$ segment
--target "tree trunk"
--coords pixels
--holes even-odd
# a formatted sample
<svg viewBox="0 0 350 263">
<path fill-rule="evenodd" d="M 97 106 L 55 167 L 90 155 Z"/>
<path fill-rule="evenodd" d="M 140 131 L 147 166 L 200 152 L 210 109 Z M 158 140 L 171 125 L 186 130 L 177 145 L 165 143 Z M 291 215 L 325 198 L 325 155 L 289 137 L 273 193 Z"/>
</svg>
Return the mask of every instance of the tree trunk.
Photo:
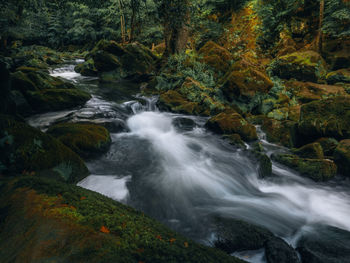
<svg viewBox="0 0 350 263">
<path fill-rule="evenodd" d="M 123 9 L 124 7 L 122 1 L 123 0 L 118 0 L 120 12 L 121 32 L 122 43 L 125 43 L 126 41 L 126 35 L 125 22 L 124 9 Z"/>
<path fill-rule="evenodd" d="M 317 33 L 316 42 L 316 48 L 317 52 L 321 53 L 322 52 L 323 36 L 322 29 L 324 17 L 325 5 L 325 0 L 320 0 L 319 20 L 318 35 Z"/>
</svg>

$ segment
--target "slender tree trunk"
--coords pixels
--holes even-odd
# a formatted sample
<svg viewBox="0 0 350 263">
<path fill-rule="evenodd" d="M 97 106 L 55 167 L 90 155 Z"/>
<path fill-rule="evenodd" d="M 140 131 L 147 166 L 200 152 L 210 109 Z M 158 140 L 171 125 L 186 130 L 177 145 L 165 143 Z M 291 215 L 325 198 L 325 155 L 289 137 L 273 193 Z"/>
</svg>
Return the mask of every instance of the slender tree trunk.
<svg viewBox="0 0 350 263">
<path fill-rule="evenodd" d="M 132 42 L 134 38 L 135 26 L 136 18 L 135 20 L 136 16 L 136 11 L 134 6 L 132 9 L 131 21 L 130 28 L 129 41 Z"/>
<path fill-rule="evenodd" d="M 322 52 L 323 36 L 322 29 L 324 17 L 325 5 L 325 0 L 320 0 L 319 20 L 318 35 L 317 33 L 316 42 L 316 48 L 317 52 L 321 53 Z"/>
<path fill-rule="evenodd" d="M 121 31 L 122 43 L 125 43 L 126 41 L 126 36 L 125 21 L 124 10 L 124 6 L 122 2 L 122 0 L 118 0 L 120 12 Z"/>
</svg>

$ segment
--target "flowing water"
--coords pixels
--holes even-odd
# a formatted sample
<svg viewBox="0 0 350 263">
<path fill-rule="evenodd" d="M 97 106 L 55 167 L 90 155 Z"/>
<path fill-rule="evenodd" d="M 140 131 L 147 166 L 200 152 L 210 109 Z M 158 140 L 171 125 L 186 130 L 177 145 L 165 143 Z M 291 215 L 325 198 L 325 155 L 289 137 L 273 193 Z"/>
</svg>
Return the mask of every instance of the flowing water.
<svg viewBox="0 0 350 263">
<path fill-rule="evenodd" d="M 338 227 L 350 231 L 350 184 L 347 180 L 339 179 L 326 183 L 315 183 L 273 162 L 273 177 L 266 179 L 258 179 L 258 168 L 256 162 L 248 157 L 246 151 L 234 147 L 219 137 L 205 130 L 203 126 L 207 119 L 202 117 L 189 116 L 158 111 L 156 106 L 157 97 L 146 98 L 135 94 L 140 91 L 138 85 L 130 83 L 99 84 L 96 79 L 83 77 L 73 71 L 74 65 L 68 65 L 53 70 L 52 75 L 67 79 L 93 94 L 93 98 L 82 108 L 71 110 L 37 115 L 28 119 L 29 123 L 44 130 L 51 124 L 66 121 L 88 121 L 102 124 L 111 129 L 112 144 L 109 151 L 99 158 L 86 162 L 92 175 L 81 181 L 78 185 L 101 193 L 143 211 L 177 231 L 202 243 L 211 244 L 215 238 L 215 231 L 212 221 L 212 216 L 221 216 L 241 219 L 267 228 L 294 246 L 299 236 L 305 231 L 311 231 L 314 224 L 324 224 Z M 252 262 L 264 262 L 263 251 L 236 253 Z M 259 132 L 261 142 L 269 154 L 286 149 L 266 142 L 263 132 Z"/>
</svg>

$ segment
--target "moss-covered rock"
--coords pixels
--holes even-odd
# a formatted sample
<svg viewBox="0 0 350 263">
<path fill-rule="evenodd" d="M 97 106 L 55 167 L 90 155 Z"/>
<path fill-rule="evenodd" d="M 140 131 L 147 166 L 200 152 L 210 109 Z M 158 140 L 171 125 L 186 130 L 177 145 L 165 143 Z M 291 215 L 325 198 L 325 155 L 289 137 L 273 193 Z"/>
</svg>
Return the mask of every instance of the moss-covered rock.
<svg viewBox="0 0 350 263">
<path fill-rule="evenodd" d="M 225 76 L 220 81 L 221 89 L 225 97 L 230 101 L 237 100 L 245 102 L 250 102 L 256 94 L 267 94 L 272 87 L 273 87 L 273 83 L 270 79 L 265 73 L 258 70 L 254 68 L 241 65 L 238 61 L 234 66 L 232 71 L 227 72 Z"/>
<path fill-rule="evenodd" d="M 158 107 L 162 110 L 176 112 L 193 115 L 199 115 L 203 113 L 201 108 L 198 103 L 189 101 L 182 95 L 178 92 L 173 90 L 170 90 L 166 92 L 161 94 L 158 103 Z"/>
<path fill-rule="evenodd" d="M 293 78 L 298 80 L 305 81 L 317 82 L 326 75 L 326 64 L 321 55 L 313 51 L 299 51 L 301 52 L 296 52 L 282 56 L 276 59 L 270 64 L 269 69 L 272 75 L 277 76 L 283 79 L 291 79 Z"/>
<path fill-rule="evenodd" d="M 337 97 L 312 102 L 302 105 L 301 110 L 300 120 L 298 125 L 299 131 L 305 139 L 311 138 L 312 139 L 316 139 L 322 137 L 333 137 L 337 139 L 343 139 L 350 138 L 350 96 L 343 96 Z"/>
<path fill-rule="evenodd" d="M 339 69 L 339 70 L 328 73 L 326 77 L 327 83 L 331 84 L 342 83 L 350 83 L 350 70 L 348 69 Z"/>
<path fill-rule="evenodd" d="M 272 154 L 272 159 L 293 169 L 297 171 L 302 175 L 310 178 L 315 181 L 325 181 L 331 179 L 336 175 L 337 171 L 337 167 L 332 160 L 324 159 L 316 159 L 302 158 L 298 156 L 294 155 L 286 154 Z"/>
<path fill-rule="evenodd" d="M 98 71 L 97 70 L 94 64 L 94 60 L 93 59 L 89 59 L 89 60 L 83 63 L 79 64 L 74 68 L 75 72 L 79 73 L 84 76 L 97 76 Z"/>
<path fill-rule="evenodd" d="M 83 157 L 87 157 L 95 155 L 101 153 L 105 152 L 109 147 L 111 143 L 110 135 L 107 129 L 102 126 L 93 124 L 66 123 L 58 124 L 53 126 L 48 129 L 47 133 L 51 135 L 56 138 L 75 152 L 79 155 Z"/>
<path fill-rule="evenodd" d="M 247 148 L 246 145 L 239 134 L 230 134 L 228 135 L 224 135 L 223 138 L 227 140 L 229 143 L 230 144 L 237 147 L 245 149 Z"/>
<path fill-rule="evenodd" d="M 239 134 L 243 140 L 250 141 L 256 140 L 257 138 L 256 128 L 245 120 L 240 114 L 236 113 L 229 113 L 223 112 L 209 119 L 205 125 L 210 130 L 219 134 Z"/>
<path fill-rule="evenodd" d="M 320 144 L 323 150 L 325 156 L 333 156 L 334 151 L 338 145 L 339 144 L 338 141 L 333 138 L 321 138 L 316 141 L 316 142 Z"/>
<path fill-rule="evenodd" d="M 1 165 L 5 174 L 27 174 L 47 176 L 69 182 L 77 182 L 88 175 L 88 171 L 84 163 L 79 156 L 74 153 L 70 149 L 54 138 L 20 121 L 18 121 L 9 116 L 1 115 L 0 120 L 1 141 L 0 145 L 1 149 Z"/>
<path fill-rule="evenodd" d="M 242 263 L 245 262 L 215 249 L 200 245 L 172 231 L 144 214 L 110 199 L 102 195 L 76 186 L 42 178 L 24 177 L 2 185 L 0 195 L 0 229 L 5 230 L 0 232 L 0 257 L 3 263 L 32 261 L 41 262 L 47 261 L 78 262 L 152 262 L 156 263 L 167 262 L 223 262 Z"/>
<path fill-rule="evenodd" d="M 343 96 L 347 94 L 346 90 L 341 86 L 330 85 L 320 84 L 309 82 L 289 81 L 285 83 L 288 91 L 292 93 L 297 101 L 302 104 L 317 100 L 324 99 L 337 96 Z"/>
<path fill-rule="evenodd" d="M 350 176 L 350 139 L 348 139 L 340 141 L 334 152 L 333 157 L 334 155 L 334 159 L 338 167 L 340 173 L 344 174 L 342 175 Z"/>
<path fill-rule="evenodd" d="M 275 119 L 267 118 L 263 118 L 262 125 L 262 129 L 266 134 L 267 140 L 270 142 L 277 143 L 287 147 L 294 147 L 298 144 L 297 135 L 297 122 L 288 120 L 280 121 Z"/>
<path fill-rule="evenodd" d="M 293 153 L 299 156 L 300 157 L 304 158 L 319 159 L 323 159 L 324 157 L 323 149 L 320 143 L 316 142 L 314 143 L 308 144 L 303 146 L 300 148 L 293 150 Z"/>
<path fill-rule="evenodd" d="M 197 52 L 202 56 L 201 61 L 207 64 L 212 67 L 212 68 L 218 72 L 220 72 L 224 73 L 228 71 L 230 67 L 230 63 L 233 58 L 232 54 L 226 49 L 212 41 L 209 41 Z"/>
<path fill-rule="evenodd" d="M 132 43 L 124 45 L 121 45 L 113 41 L 101 40 L 97 44 L 86 58 L 87 60 L 84 64 L 91 64 L 90 58 L 92 61 L 99 74 L 109 72 L 109 76 L 104 78 L 104 81 L 117 81 L 126 78 L 140 78 L 153 72 L 158 59 L 150 50 L 141 44 L 137 43 Z M 90 65 L 83 65 L 79 68 L 88 68 Z"/>
</svg>

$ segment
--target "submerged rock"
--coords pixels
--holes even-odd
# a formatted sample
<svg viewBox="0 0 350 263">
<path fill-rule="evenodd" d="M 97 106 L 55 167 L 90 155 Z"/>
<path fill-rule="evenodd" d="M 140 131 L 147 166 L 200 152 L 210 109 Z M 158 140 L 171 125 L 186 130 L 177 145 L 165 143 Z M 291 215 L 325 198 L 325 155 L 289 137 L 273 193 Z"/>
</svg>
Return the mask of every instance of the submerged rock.
<svg viewBox="0 0 350 263">
<path fill-rule="evenodd" d="M 4 115 L 0 115 L 0 125 L 1 137 L 0 141 L 1 155 L 0 166 L 4 174 L 28 174 L 42 176 L 46 176 L 60 180 L 75 183 L 79 181 L 88 175 L 88 171 L 84 163 L 80 157 L 56 139 L 30 126 L 23 122 L 16 120 L 12 117 Z"/>
<path fill-rule="evenodd" d="M 53 126 L 48 129 L 47 133 L 55 137 L 56 138 L 79 155 L 83 157 L 88 157 L 102 153 L 108 150 L 111 143 L 110 135 L 107 129 L 102 126 L 91 124 L 69 123 L 62 124 L 58 124 Z"/>
<path fill-rule="evenodd" d="M 302 175 L 311 179 L 315 181 L 325 181 L 331 179 L 336 175 L 337 171 L 337 167 L 332 160 L 324 159 L 318 159 L 302 158 L 298 156 L 289 154 L 273 154 L 271 157 L 272 159 L 293 169 L 297 171 Z"/>
<path fill-rule="evenodd" d="M 42 262 L 53 259 L 58 259 L 63 262 L 192 262 L 221 262 L 244 263 L 244 261 L 228 255 L 221 251 L 198 244 L 170 230 L 161 224 L 140 212 L 97 193 L 76 186 L 58 182 L 54 180 L 32 177 L 21 177 L 8 184 L 2 183 L 0 187 L 0 228 L 7 231 L 0 231 L 0 258 L 5 259 L 9 262 L 22 262 L 31 259 Z"/>
<path fill-rule="evenodd" d="M 229 113 L 223 112 L 209 119 L 205 125 L 208 129 L 216 133 L 221 134 L 233 134 L 237 133 L 241 136 L 243 140 L 248 141 L 252 141 L 258 139 L 255 126 L 252 125 L 245 120 L 240 114 L 236 113 Z"/>
<path fill-rule="evenodd" d="M 321 55 L 313 51 L 303 51 L 299 52 L 296 52 L 282 56 L 276 59 L 270 64 L 269 69 L 272 75 L 277 76 L 283 79 L 291 79 L 293 78 L 298 80 L 305 81 L 317 82 L 326 75 L 326 64 Z"/>
<path fill-rule="evenodd" d="M 338 167 L 340 173 L 341 173 L 346 176 L 350 176 L 350 139 L 346 139 L 348 140 L 344 140 L 340 141 L 338 145 L 334 151 L 333 156 L 336 163 Z"/>
</svg>

